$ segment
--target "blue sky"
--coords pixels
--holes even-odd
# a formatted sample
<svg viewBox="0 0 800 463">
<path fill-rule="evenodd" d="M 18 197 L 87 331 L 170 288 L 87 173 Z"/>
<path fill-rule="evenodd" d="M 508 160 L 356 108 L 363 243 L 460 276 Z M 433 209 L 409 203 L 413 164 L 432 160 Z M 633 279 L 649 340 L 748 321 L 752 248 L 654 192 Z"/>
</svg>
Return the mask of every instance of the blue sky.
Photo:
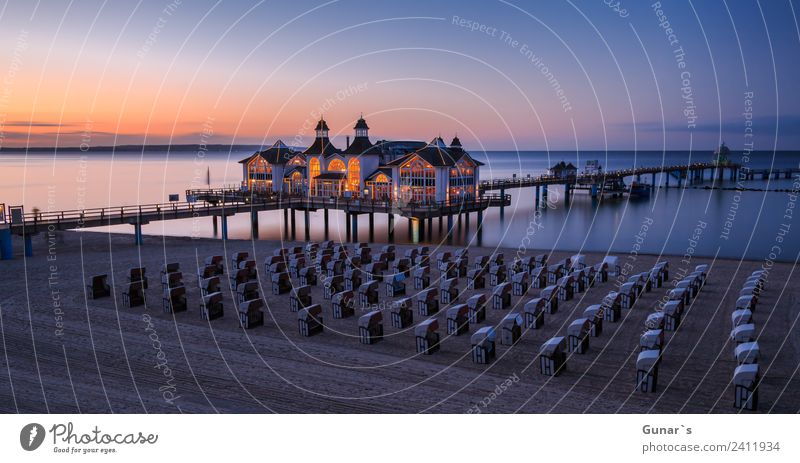
<svg viewBox="0 0 800 463">
<path fill-rule="evenodd" d="M 303 126 L 323 109 L 340 145 L 361 112 L 368 118 L 374 138 L 428 139 L 457 133 L 470 149 L 712 149 L 723 139 L 736 150 L 745 143 L 745 111 L 752 111 L 754 149 L 800 149 L 800 59 L 800 36 L 796 16 L 799 6 L 789 1 L 661 1 L 659 9 L 654 2 L 621 1 L 617 10 L 601 0 L 565 2 L 443 1 L 368 2 L 362 1 L 169 2 L 151 0 L 139 2 L 7 2 L 0 11 L 0 39 L 7 44 L 0 53 L 0 77 L 15 65 L 14 79 L 0 79 L 2 146 L 39 145 L 76 145 L 89 135 L 93 143 L 194 143 L 207 121 L 213 121 L 215 143 L 268 143 L 277 138 L 308 141 L 310 134 Z M 676 46 L 662 26 L 668 19 Z M 676 48 L 683 47 L 683 68 L 676 58 Z"/>
</svg>

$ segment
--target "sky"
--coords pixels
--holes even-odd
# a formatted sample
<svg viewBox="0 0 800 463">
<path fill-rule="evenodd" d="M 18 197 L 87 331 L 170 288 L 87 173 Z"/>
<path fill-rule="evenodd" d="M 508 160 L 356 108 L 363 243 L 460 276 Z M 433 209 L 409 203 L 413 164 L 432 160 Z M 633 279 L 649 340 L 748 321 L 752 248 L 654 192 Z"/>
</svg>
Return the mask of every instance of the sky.
<svg viewBox="0 0 800 463">
<path fill-rule="evenodd" d="M 82 0 L 78 1 L 13 1 L 0 6 L 0 147 L 51 146 L 90 146 L 179 143 L 271 144 L 277 139 L 298 147 L 311 142 L 315 121 L 324 115 L 336 145 L 342 149 L 355 121 L 362 114 L 368 122 L 372 139 L 426 140 L 457 135 L 469 150 L 712 150 L 723 140 L 735 150 L 800 150 L 800 31 L 797 18 L 800 4 L 789 1 L 527 1 L 294 1 Z"/>
</svg>

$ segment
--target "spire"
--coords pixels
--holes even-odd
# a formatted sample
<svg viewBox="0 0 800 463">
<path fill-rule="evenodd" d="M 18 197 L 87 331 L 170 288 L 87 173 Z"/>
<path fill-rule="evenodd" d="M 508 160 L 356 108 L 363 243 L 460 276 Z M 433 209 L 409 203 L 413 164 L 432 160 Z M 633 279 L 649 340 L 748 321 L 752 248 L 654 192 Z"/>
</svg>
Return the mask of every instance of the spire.
<svg viewBox="0 0 800 463">
<path fill-rule="evenodd" d="M 327 138 L 329 129 L 323 117 L 321 116 L 319 121 L 315 129 L 317 138 Z"/>
<path fill-rule="evenodd" d="M 456 133 L 450 144 L 451 147 L 462 147 L 462 145 Z"/>
</svg>

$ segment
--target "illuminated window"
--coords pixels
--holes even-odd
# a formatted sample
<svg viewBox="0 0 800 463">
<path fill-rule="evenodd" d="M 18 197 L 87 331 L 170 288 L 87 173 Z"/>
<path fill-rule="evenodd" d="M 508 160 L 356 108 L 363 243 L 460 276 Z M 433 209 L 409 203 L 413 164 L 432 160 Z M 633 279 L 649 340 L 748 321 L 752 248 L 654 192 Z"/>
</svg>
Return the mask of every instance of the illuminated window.
<svg viewBox="0 0 800 463">
<path fill-rule="evenodd" d="M 328 171 L 331 172 L 345 172 L 346 168 L 344 162 L 338 159 L 334 159 L 329 163 L 328 167 Z"/>
<path fill-rule="evenodd" d="M 348 189 L 349 191 L 359 193 L 360 191 L 360 161 L 356 158 L 352 158 L 348 164 L 348 170 L 347 177 Z"/>
<path fill-rule="evenodd" d="M 310 172 L 309 178 L 312 179 L 316 178 L 320 173 L 321 169 L 320 168 L 320 161 L 316 157 L 312 157 L 309 162 L 309 174 Z"/>
<path fill-rule="evenodd" d="M 435 175 L 435 169 L 429 164 L 417 158 L 400 167 L 400 177 L 399 181 L 401 197 L 406 201 L 425 202 L 431 202 L 435 201 L 436 192 Z"/>
</svg>

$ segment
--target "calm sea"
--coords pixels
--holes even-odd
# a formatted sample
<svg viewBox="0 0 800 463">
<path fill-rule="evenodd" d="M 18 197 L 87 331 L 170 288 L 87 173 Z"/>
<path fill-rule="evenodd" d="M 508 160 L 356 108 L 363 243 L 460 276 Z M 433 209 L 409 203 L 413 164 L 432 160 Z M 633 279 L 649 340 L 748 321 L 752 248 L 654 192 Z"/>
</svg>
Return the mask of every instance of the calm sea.
<svg viewBox="0 0 800 463">
<path fill-rule="evenodd" d="M 711 256 L 734 258 L 763 259 L 769 255 L 784 224 L 790 224 L 790 234 L 780 245 L 779 261 L 795 261 L 800 248 L 800 226 L 785 218 L 787 208 L 794 205 L 792 197 L 787 191 L 731 191 L 707 189 L 711 181 L 686 188 L 660 188 L 648 199 L 609 199 L 599 203 L 584 192 L 576 192 L 568 207 L 564 203 L 561 187 L 551 188 L 550 205 L 537 211 L 534 205 L 534 189 L 510 190 L 513 200 L 502 219 L 498 210 L 487 211 L 480 242 L 481 246 L 628 253 L 635 249 L 642 253 Z M 59 210 L 165 202 L 170 194 L 181 194 L 189 187 L 203 188 L 207 186 L 206 172 L 210 170 L 211 186 L 234 185 L 241 181 L 241 165 L 236 162 L 251 152 L 209 152 L 199 156 L 193 153 L 86 153 L 33 154 L 5 153 L 0 156 L 0 204 L 24 205 L 26 209 Z M 497 152 L 474 155 L 487 164 L 481 170 L 481 179 L 538 175 L 554 163 L 563 160 L 583 168 L 587 160 L 597 160 L 608 170 L 638 166 L 670 165 L 710 161 L 711 152 L 518 152 Z M 143 227 L 147 235 L 214 237 L 212 218 L 156 222 Z M 755 169 L 800 167 L 800 152 L 753 153 L 746 164 Z M 281 212 L 261 212 L 258 239 L 281 239 Z M 248 214 L 240 214 L 229 220 L 229 237 L 248 240 L 251 236 Z M 464 221 L 454 235 L 454 244 L 477 245 L 476 218 L 473 213 L 469 228 Z M 759 180 L 744 182 L 747 187 L 775 190 L 792 189 L 792 180 Z M 344 238 L 344 213 L 333 211 L 331 215 L 330 239 Z M 323 240 L 322 212 L 312 213 L 311 239 Z M 376 215 L 375 240 L 387 239 L 387 222 L 385 216 Z M 395 242 L 409 242 L 405 220 L 396 220 Z M 368 236 L 367 219 L 359 222 L 359 239 L 366 240 Z M 99 231 L 132 232 L 131 226 L 113 226 Z M 434 222 L 432 240 L 446 239 Z M 302 216 L 298 213 L 298 233 L 302 236 Z M 741 163 L 741 154 L 733 153 L 732 160 Z M 727 180 L 720 186 L 731 187 L 735 183 Z"/>
</svg>

